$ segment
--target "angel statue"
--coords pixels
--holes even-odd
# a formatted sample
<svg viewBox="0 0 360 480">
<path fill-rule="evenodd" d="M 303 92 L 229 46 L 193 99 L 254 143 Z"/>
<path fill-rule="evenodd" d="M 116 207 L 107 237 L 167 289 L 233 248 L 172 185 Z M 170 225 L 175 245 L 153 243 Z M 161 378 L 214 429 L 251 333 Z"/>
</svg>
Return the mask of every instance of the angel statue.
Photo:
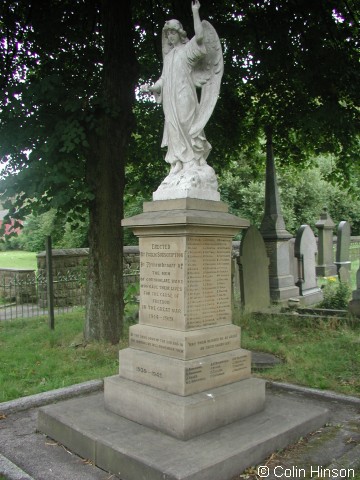
<svg viewBox="0 0 360 480">
<path fill-rule="evenodd" d="M 213 200 L 220 200 L 215 172 L 206 162 L 211 146 L 204 135 L 204 128 L 212 113 L 218 97 L 223 70 L 223 59 L 221 46 L 217 33 L 210 23 L 205 20 L 201 22 L 199 14 L 200 4 L 198 0 L 192 0 L 192 8 L 195 36 L 189 41 L 180 21 L 172 19 L 166 22 L 162 32 L 163 70 L 160 78 L 154 85 L 144 85 L 143 90 L 153 93 L 158 103 L 162 103 L 165 119 L 162 147 L 167 147 L 166 160 L 171 166 L 170 172 L 153 195 L 153 200 L 158 200 L 189 197 Z M 196 88 L 202 88 L 199 102 Z"/>
</svg>

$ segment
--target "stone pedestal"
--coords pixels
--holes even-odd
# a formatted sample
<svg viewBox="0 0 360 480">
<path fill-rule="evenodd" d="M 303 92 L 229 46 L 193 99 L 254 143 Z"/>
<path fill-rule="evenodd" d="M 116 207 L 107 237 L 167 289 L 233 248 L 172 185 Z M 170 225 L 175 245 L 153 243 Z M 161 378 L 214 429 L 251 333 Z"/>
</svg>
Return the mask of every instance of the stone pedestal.
<svg viewBox="0 0 360 480">
<path fill-rule="evenodd" d="M 270 262 L 269 273 L 270 295 L 273 302 L 278 303 L 286 303 L 291 299 L 299 297 L 299 289 L 295 284 L 294 276 L 290 272 L 290 261 L 289 242 L 291 235 L 285 238 L 272 238 L 262 232 Z"/>
<path fill-rule="evenodd" d="M 325 277 L 329 276 L 333 276 L 337 274 L 337 270 L 333 260 L 333 230 L 335 225 L 325 207 L 322 213 L 321 212 L 320 218 L 316 224 L 318 231 L 318 252 L 316 272 L 317 275 Z"/>
<path fill-rule="evenodd" d="M 188 439 L 262 410 L 265 402 L 265 390 L 263 381 L 251 378 L 251 356 L 249 352 L 240 348 L 240 328 L 231 324 L 231 258 L 232 238 L 240 229 L 248 227 L 248 222 L 229 214 L 226 205 L 220 202 L 191 199 L 179 199 L 144 203 L 144 213 L 123 221 L 124 226 L 131 227 L 139 238 L 140 258 L 140 301 L 139 324 L 131 327 L 129 348 L 119 352 L 120 364 L 119 375 L 105 379 L 104 397 L 106 408 L 112 412 L 180 439 Z"/>
<path fill-rule="evenodd" d="M 265 396 L 265 381 L 250 376 L 250 352 L 240 348 L 240 328 L 231 324 L 231 238 L 239 229 L 247 227 L 247 222 L 228 214 L 226 206 L 219 202 L 185 199 L 172 201 L 157 201 L 144 205 L 144 213 L 123 222 L 139 235 L 141 260 L 140 323 L 130 328 L 130 348 L 120 351 L 120 373 L 104 380 L 104 393 L 57 403 L 40 409 L 38 423 L 39 430 L 104 469 L 127 480 L 145 479 L 150 480 L 229 480 L 249 466 L 258 464 L 274 451 L 319 428 L 327 419 L 327 412 L 312 405 L 302 405 L 292 399 L 273 398 L 271 393 Z"/>
</svg>

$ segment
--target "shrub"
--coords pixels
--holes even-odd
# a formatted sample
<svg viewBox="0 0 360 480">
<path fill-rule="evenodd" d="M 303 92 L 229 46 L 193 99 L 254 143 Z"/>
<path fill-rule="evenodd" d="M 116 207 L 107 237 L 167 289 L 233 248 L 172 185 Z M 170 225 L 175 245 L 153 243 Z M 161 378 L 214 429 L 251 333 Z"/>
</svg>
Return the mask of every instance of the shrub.
<svg viewBox="0 0 360 480">
<path fill-rule="evenodd" d="M 341 309 L 347 309 L 351 294 L 351 290 L 349 285 L 345 282 L 341 282 L 337 281 L 336 277 L 329 277 L 326 283 L 323 287 L 323 292 L 324 296 L 323 300 L 319 306 L 319 308 L 340 310 Z"/>
</svg>

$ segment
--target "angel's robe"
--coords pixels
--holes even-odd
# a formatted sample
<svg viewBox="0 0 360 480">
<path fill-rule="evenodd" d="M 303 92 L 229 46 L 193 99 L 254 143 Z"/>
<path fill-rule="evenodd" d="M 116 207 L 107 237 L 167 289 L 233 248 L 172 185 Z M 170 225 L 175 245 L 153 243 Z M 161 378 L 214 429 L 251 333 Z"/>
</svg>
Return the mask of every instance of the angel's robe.
<svg viewBox="0 0 360 480">
<path fill-rule="evenodd" d="M 192 69 L 197 62 L 206 55 L 206 49 L 204 45 L 199 46 L 194 36 L 187 44 L 180 44 L 175 47 L 165 56 L 162 75 L 160 80 L 162 88 L 161 92 L 165 121 L 162 146 L 168 148 L 165 160 L 172 165 L 179 161 L 183 163 L 194 161 L 198 164 L 204 163 L 212 147 L 206 139 L 203 131 L 190 135 L 191 127 L 197 119 L 199 111 L 199 103 L 195 86 L 191 75 Z"/>
</svg>

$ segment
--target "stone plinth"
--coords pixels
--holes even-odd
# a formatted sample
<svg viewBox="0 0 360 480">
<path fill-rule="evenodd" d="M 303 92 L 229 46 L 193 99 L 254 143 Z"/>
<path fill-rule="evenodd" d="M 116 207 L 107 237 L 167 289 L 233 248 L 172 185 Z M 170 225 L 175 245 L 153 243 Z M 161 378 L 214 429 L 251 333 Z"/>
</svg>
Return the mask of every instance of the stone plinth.
<svg viewBox="0 0 360 480">
<path fill-rule="evenodd" d="M 273 302 L 278 303 L 286 303 L 288 300 L 299 297 L 299 290 L 295 283 L 294 277 L 290 272 L 290 261 L 289 242 L 291 235 L 287 238 L 276 238 L 264 237 L 267 253 L 270 260 L 269 275 L 270 295 Z"/>
<path fill-rule="evenodd" d="M 120 352 L 120 374 L 104 379 L 104 393 L 61 403 L 40 409 L 38 429 L 106 470 L 129 480 L 144 478 L 148 480 L 229 480 L 251 465 L 256 465 L 274 451 L 285 446 L 321 426 L 327 420 L 327 412 L 312 405 L 302 405 L 292 400 L 286 401 L 265 394 L 265 381 L 250 376 L 250 353 L 240 348 L 240 328 L 231 324 L 231 301 L 230 288 L 232 235 L 248 224 L 228 214 L 225 204 L 184 199 L 172 202 L 156 202 L 145 206 L 145 213 L 125 221 L 126 225 L 132 225 L 140 239 L 140 323 L 130 329 L 130 347 Z"/>
<path fill-rule="evenodd" d="M 61 402 L 41 408 L 39 414 L 38 429 L 106 471 L 127 480 L 233 480 L 248 467 L 256 465 L 265 465 L 268 456 L 318 429 L 328 421 L 328 412 L 311 401 L 275 395 L 267 392 L 266 408 L 258 413 L 227 424 L 216 429 L 185 441 L 144 426 L 139 423 L 138 417 L 133 421 L 104 409 L 102 393 Z M 134 417 L 137 411 L 144 412 L 145 408 L 139 406 L 143 403 L 148 403 L 148 417 L 160 416 L 163 409 L 163 423 L 168 426 L 167 419 L 179 415 L 178 424 L 186 419 L 195 423 L 195 427 L 190 424 L 190 430 L 197 429 L 198 420 L 210 409 L 212 415 L 218 419 L 232 417 L 228 402 L 219 403 L 221 390 L 225 394 L 227 389 L 233 389 L 231 385 L 214 390 L 213 398 L 204 394 L 198 394 L 203 400 L 193 412 L 190 405 L 194 397 L 177 397 L 177 399 L 188 401 L 189 415 L 181 414 L 187 407 L 179 405 L 176 412 L 166 399 L 160 390 L 151 389 L 155 399 L 151 404 L 144 392 L 142 385 L 133 383 L 129 388 L 122 379 L 125 392 L 130 391 L 129 401 Z M 139 387 L 136 395 L 130 388 Z M 246 406 L 253 400 L 249 394 Z M 236 401 L 231 401 L 231 407 L 236 407 Z"/>
<path fill-rule="evenodd" d="M 318 249 L 316 273 L 319 276 L 333 276 L 337 274 L 337 270 L 333 260 L 333 230 L 335 225 L 325 207 L 322 213 L 321 212 L 320 218 L 315 224 L 318 230 Z"/>
<path fill-rule="evenodd" d="M 188 440 L 220 427 L 262 411 L 265 404 L 265 392 L 263 379 L 251 378 L 191 395 L 185 396 L 176 395 L 157 388 L 153 388 L 134 381 L 129 381 L 117 375 L 105 379 L 105 406 L 111 405 L 111 411 L 120 416 L 154 429 L 181 440 Z"/>
<path fill-rule="evenodd" d="M 130 226 L 139 238 L 140 260 L 140 301 L 139 324 L 130 328 L 130 348 L 121 351 L 119 356 L 120 364 L 119 375 L 105 380 L 105 407 L 112 412 L 182 439 L 193 437 L 245 416 L 253 414 L 264 408 L 265 397 L 264 382 L 251 378 L 251 356 L 249 352 L 240 348 L 240 328 L 232 324 L 231 273 L 232 249 L 232 238 L 240 229 L 248 226 L 248 222 L 231 215 L 225 203 L 187 198 L 144 203 L 144 213 L 123 221 L 124 226 Z M 135 400 L 138 407 L 133 408 Z"/>
</svg>

